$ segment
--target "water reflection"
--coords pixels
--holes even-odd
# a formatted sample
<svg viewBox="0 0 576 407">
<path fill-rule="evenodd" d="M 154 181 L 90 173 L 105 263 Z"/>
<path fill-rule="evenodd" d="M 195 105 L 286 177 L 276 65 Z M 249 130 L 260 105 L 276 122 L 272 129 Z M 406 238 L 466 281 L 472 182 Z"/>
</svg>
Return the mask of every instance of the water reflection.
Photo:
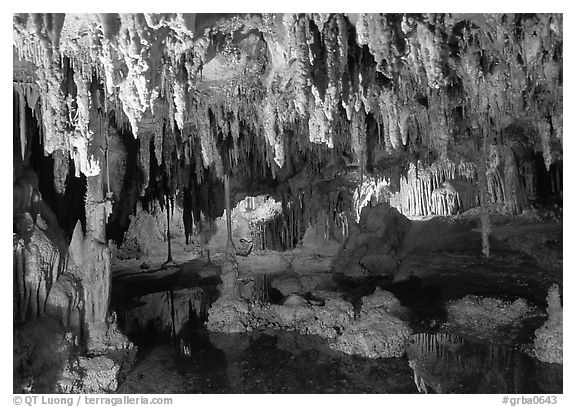
<svg viewBox="0 0 576 407">
<path fill-rule="evenodd" d="M 397 358 L 373 360 L 344 354 L 330 349 L 325 340 L 312 335 L 304 336 L 296 332 L 276 331 L 256 332 L 236 334 L 216 333 L 197 328 L 182 334 L 172 354 L 164 354 L 172 359 L 161 362 L 180 376 L 186 385 L 178 391 L 190 393 L 293 393 L 416 393 L 412 383 L 412 375 L 405 358 Z M 162 375 L 144 384 L 131 381 L 123 387 L 122 392 L 135 391 L 138 387 L 161 386 Z M 146 371 L 146 360 L 138 368 Z M 153 387 L 145 391 L 153 392 Z"/>
<path fill-rule="evenodd" d="M 454 335 L 446 334 L 424 334 L 413 335 L 406 347 L 409 365 L 414 370 L 414 379 L 417 389 L 422 393 L 434 392 L 439 393 L 562 393 L 562 366 L 543 363 L 509 347 L 475 343 Z"/>
<path fill-rule="evenodd" d="M 408 358 L 370 359 L 349 355 L 330 349 L 326 341 L 319 337 L 284 331 L 267 331 L 236 334 L 212 333 L 201 327 L 190 327 L 189 323 L 179 334 L 175 342 L 152 342 L 147 351 L 141 353 L 140 361 L 121 386 L 119 393 L 320 393 L 408 393 L 425 392 L 450 393 L 562 393 L 562 366 L 542 363 L 508 347 L 482 345 L 451 335 L 440 334 L 434 335 L 424 334 L 414 335 L 406 348 Z"/>
</svg>

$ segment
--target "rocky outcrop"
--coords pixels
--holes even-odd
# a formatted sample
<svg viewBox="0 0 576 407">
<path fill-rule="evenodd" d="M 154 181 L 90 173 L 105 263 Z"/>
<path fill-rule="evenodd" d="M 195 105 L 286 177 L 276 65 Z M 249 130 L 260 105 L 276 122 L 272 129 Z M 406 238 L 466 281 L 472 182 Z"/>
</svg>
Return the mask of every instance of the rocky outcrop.
<svg viewBox="0 0 576 407">
<path fill-rule="evenodd" d="M 362 303 L 360 311 L 360 317 L 364 318 L 371 314 L 386 314 L 400 316 L 408 311 L 403 307 L 398 299 L 390 292 L 377 287 L 374 293 L 368 296 L 362 297 Z"/>
<path fill-rule="evenodd" d="M 128 341 L 125 335 L 118 328 L 115 312 L 104 322 L 96 322 L 88 323 L 88 329 L 87 329 L 89 336 L 86 340 L 86 350 L 88 355 L 103 355 L 112 352 L 128 350 L 134 349 L 134 345 Z"/>
<path fill-rule="evenodd" d="M 404 345 L 407 338 L 411 335 L 412 331 L 405 322 L 395 317 L 387 315 L 380 315 L 370 314 L 349 326 L 342 335 L 337 338 L 336 342 L 331 345 L 332 348 L 348 354 L 353 354 L 371 358 L 380 358 L 399 357 L 404 354 Z"/>
<path fill-rule="evenodd" d="M 86 340 L 86 353 L 71 360 L 64 369 L 58 384 L 58 391 L 65 393 L 114 393 L 122 379 L 135 362 L 137 349 L 119 329 L 114 312 L 105 322 L 88 322 L 87 331 L 89 336 Z"/>
<path fill-rule="evenodd" d="M 250 308 L 248 302 L 232 297 L 222 297 L 213 303 L 208 313 L 208 319 L 207 326 L 209 330 L 216 332 L 226 332 L 231 333 L 246 332 L 251 330 L 252 317 L 250 314 Z"/>
<path fill-rule="evenodd" d="M 352 304 L 341 299 L 328 299 L 323 306 L 310 305 L 305 301 L 292 301 L 283 305 L 255 303 L 249 303 L 245 301 L 228 297 L 222 297 L 215 302 L 209 312 L 208 329 L 217 332 L 245 332 L 254 330 L 275 329 L 295 330 L 303 334 L 314 334 L 329 339 L 336 338 L 353 319 L 353 311 Z"/>
<path fill-rule="evenodd" d="M 345 353 L 359 355 L 370 358 L 389 357 L 401 357 L 404 353 L 404 345 L 407 339 L 413 333 L 406 322 L 396 316 L 406 313 L 398 299 L 391 293 L 377 288 L 374 294 L 363 298 L 359 317 L 345 329 L 342 335 L 338 337 L 331 347 Z"/>
<path fill-rule="evenodd" d="M 311 306 L 314 313 L 313 319 L 300 328 L 300 332 L 318 335 L 327 339 L 334 339 L 350 324 L 354 316 L 352 304 L 342 299 L 328 299 L 323 306 Z"/>
<path fill-rule="evenodd" d="M 387 203 L 383 202 L 374 207 L 366 207 L 362 209 L 359 226 L 350 228 L 350 234 L 334 263 L 334 271 L 352 277 L 362 277 L 372 275 L 382 275 L 394 273 L 398 265 L 398 254 L 402 240 L 410 227 L 410 221 Z"/>
<path fill-rule="evenodd" d="M 452 301 L 446 305 L 447 321 L 443 326 L 444 331 L 475 338 L 492 343 L 506 344 L 510 345 L 519 339 L 524 325 L 528 320 L 543 315 L 537 307 L 528 303 L 525 299 L 521 298 L 511 301 L 495 298 L 469 295 L 461 299 Z"/>
<path fill-rule="evenodd" d="M 164 237 L 159 227 L 155 217 L 145 210 L 141 210 L 135 215 L 130 215 L 130 224 L 125 236 L 121 251 L 119 251 L 119 256 L 130 258 L 139 258 L 142 256 L 148 256 L 155 251 L 156 246 L 164 242 Z"/>
<path fill-rule="evenodd" d="M 114 393 L 133 364 L 135 360 L 136 351 L 134 348 L 132 351 L 121 354 L 107 354 L 89 357 L 81 356 L 69 363 L 62 373 L 57 385 L 58 392 L 63 393 Z"/>
<path fill-rule="evenodd" d="M 553 285 L 548 292 L 547 300 L 548 306 L 547 308 L 548 318 L 544 325 L 535 331 L 534 349 L 536 357 L 543 362 L 552 363 L 563 364 L 563 309 L 558 285 Z"/>
<path fill-rule="evenodd" d="M 91 358 L 80 357 L 70 366 L 64 372 L 58 383 L 59 392 L 66 393 L 111 393 L 115 392 L 118 386 L 118 378 L 121 367 L 122 366 L 107 356 L 99 356 Z"/>
<path fill-rule="evenodd" d="M 226 297 L 217 300 L 209 312 L 208 329 L 215 332 L 237 333 L 255 330 L 276 329 L 295 331 L 305 335 L 316 335 L 329 341 L 331 347 L 342 352 L 371 358 L 386 357 L 400 357 L 404 352 L 404 344 L 411 332 L 407 323 L 392 314 L 402 314 L 404 311 L 398 300 L 390 293 L 378 289 L 373 295 L 364 298 L 364 304 L 359 317 L 355 319 L 352 304 L 334 295 L 327 296 L 322 305 L 313 305 L 301 297 L 290 295 L 283 305 L 267 304 L 256 302 L 249 303 L 243 300 Z"/>
</svg>

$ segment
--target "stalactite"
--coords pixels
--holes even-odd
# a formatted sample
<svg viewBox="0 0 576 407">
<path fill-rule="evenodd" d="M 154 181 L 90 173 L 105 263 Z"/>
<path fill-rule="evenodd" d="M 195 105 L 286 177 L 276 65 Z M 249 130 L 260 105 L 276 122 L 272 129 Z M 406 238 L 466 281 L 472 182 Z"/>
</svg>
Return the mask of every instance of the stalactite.
<svg viewBox="0 0 576 407">
<path fill-rule="evenodd" d="M 74 72 L 74 80 L 77 90 L 77 95 L 76 100 L 77 104 L 76 117 L 73 123 L 75 124 L 75 131 L 70 139 L 70 143 L 74 152 L 75 176 L 79 177 L 81 172 L 87 176 L 92 176 L 98 174 L 100 170 L 99 162 L 92 156 L 88 155 L 89 144 L 93 136 L 93 132 L 89 127 L 91 103 L 90 98 L 89 87 L 87 81 L 79 72 Z"/>
<path fill-rule="evenodd" d="M 364 109 L 360 109 L 359 111 L 353 114 L 351 126 L 351 143 L 352 149 L 361 168 L 365 165 L 366 161 L 366 131 L 365 114 Z"/>
<path fill-rule="evenodd" d="M 538 122 L 538 131 L 540 135 L 541 141 L 542 150 L 546 167 L 549 171 L 552 161 L 553 161 L 551 145 L 551 141 L 550 124 L 546 121 L 542 120 Z"/>
<path fill-rule="evenodd" d="M 174 117 L 179 129 L 182 130 L 184 127 L 184 122 L 185 118 L 184 114 L 186 110 L 186 106 L 185 89 L 184 85 L 176 79 L 173 84 L 173 96 L 174 100 L 175 112 Z"/>
<path fill-rule="evenodd" d="M 262 113 L 262 121 L 264 129 L 264 134 L 268 145 L 274 149 L 274 161 L 281 169 L 284 165 L 285 160 L 284 147 L 284 141 L 281 134 L 277 129 L 277 116 L 274 97 L 273 95 L 269 95 L 264 102 L 264 105 Z"/>
<path fill-rule="evenodd" d="M 543 153 L 548 168 L 562 156 L 562 16 L 557 14 L 463 16 L 444 14 L 284 15 L 283 25 L 276 27 L 276 18 L 235 16 L 212 28 L 231 40 L 217 57 L 230 64 L 230 77 L 202 79 L 208 42 L 183 15 L 125 14 L 74 17 L 90 28 L 83 34 L 74 31 L 73 20 L 55 15 L 16 16 L 13 21 L 14 41 L 18 58 L 35 63 L 42 115 L 43 144 L 48 155 L 56 150 L 67 151 L 75 161 L 76 174 L 95 175 L 99 169 L 97 160 L 86 153 L 91 137 L 86 111 L 97 109 L 104 115 L 113 112 L 119 127 L 129 126 L 139 140 L 144 192 L 150 180 L 150 142 L 153 136 L 156 162 L 171 173 L 170 189 L 183 188 L 187 180 L 171 157 L 190 163 L 199 185 L 213 176 L 222 178 L 230 163 L 246 178 L 285 177 L 287 172 L 303 168 L 316 175 L 330 159 L 327 150 L 348 157 L 352 151 L 360 167 L 360 178 L 365 178 L 368 164 L 378 174 L 388 173 L 388 157 L 401 164 L 420 160 L 471 160 L 478 152 L 475 128 L 485 128 L 499 137 L 501 146 L 508 146 L 506 129 L 512 124 L 524 127 L 528 145 Z M 399 195 L 393 198 L 404 213 L 424 215 L 465 210 L 475 200 L 450 180 L 476 181 L 454 166 L 428 171 L 429 161 L 401 178 Z M 503 155 L 502 164 L 488 168 L 488 191 L 494 202 L 507 204 L 515 213 L 525 206 L 520 169 L 512 165 L 512 157 Z M 249 50 L 234 42 L 234 31 L 256 29 L 262 36 Z M 385 152 L 371 151 L 373 144 L 368 143 L 372 117 L 381 133 Z M 105 84 L 106 98 L 90 97 L 92 73 Z M 67 93 L 68 60 L 74 72 L 76 101 Z M 326 211 L 303 215 L 330 228 Z M 232 135 L 232 142 L 224 149 L 217 140 Z M 34 94 L 26 95 L 25 100 L 35 112 Z M 376 153 L 387 159 L 374 163 L 369 159 Z M 15 83 L 13 88 L 28 91 L 29 86 Z M 172 130 L 163 143 L 164 128 Z M 474 117 L 487 117 L 480 124 Z M 150 119 L 155 129 L 147 128 Z M 356 29 L 356 38 L 348 37 Z"/>
<path fill-rule="evenodd" d="M 487 174 L 488 149 L 488 137 L 487 130 L 484 129 L 482 133 L 483 141 L 483 145 L 480 157 L 478 182 L 480 194 L 480 201 L 482 210 L 480 218 L 481 222 L 482 248 L 482 252 L 486 258 L 489 258 L 490 252 L 490 244 L 489 240 L 490 226 L 487 191 L 488 187 Z"/>
<path fill-rule="evenodd" d="M 342 62 L 339 58 L 341 51 L 339 41 L 340 37 L 338 32 L 340 28 L 337 24 L 337 17 L 333 16 L 329 21 L 324 31 L 324 42 L 326 50 L 326 60 L 328 83 L 324 100 L 324 111 L 328 121 L 332 122 L 334 119 L 334 110 L 338 103 L 341 92 L 341 74 Z"/>
<path fill-rule="evenodd" d="M 505 203 L 505 189 L 502 175 L 500 169 L 501 164 L 500 151 L 496 146 L 490 146 L 487 173 L 486 172 L 487 180 L 487 193 L 489 194 L 491 202 L 500 203 Z"/>
<path fill-rule="evenodd" d="M 196 125 L 197 127 L 200 143 L 203 163 L 205 168 L 213 167 L 218 177 L 222 179 L 224 172 L 222 159 L 219 153 L 214 136 L 213 124 L 209 116 L 208 110 L 205 106 L 198 107 L 198 113 Z"/>
<path fill-rule="evenodd" d="M 19 119 L 20 141 L 20 147 L 22 160 L 25 161 L 26 153 L 27 142 L 26 129 L 26 104 L 24 95 L 18 92 L 19 98 Z"/>
<path fill-rule="evenodd" d="M 153 111 L 151 108 L 152 120 L 154 125 L 153 136 L 154 148 L 154 152 L 157 162 L 160 163 L 162 162 L 163 149 L 163 139 L 165 122 L 165 118 L 167 114 L 166 110 L 165 103 L 159 99 L 155 99 L 153 106 Z M 149 126 L 147 131 L 151 130 L 151 126 Z M 183 127 L 180 129 L 183 130 Z"/>
<path fill-rule="evenodd" d="M 417 25 L 416 34 L 420 47 L 420 53 L 427 77 L 429 86 L 433 88 L 438 88 L 444 85 L 444 79 L 442 69 L 444 65 L 442 58 L 442 24 L 440 15 L 436 14 L 430 14 L 425 17 L 424 22 Z"/>
<path fill-rule="evenodd" d="M 143 196 L 146 188 L 148 187 L 150 180 L 150 137 L 149 133 L 144 133 L 140 135 L 139 142 L 139 159 L 140 167 L 142 171 L 143 180 L 140 189 L 140 195 Z"/>
<path fill-rule="evenodd" d="M 310 80 L 309 76 L 310 68 L 310 61 L 309 48 L 307 42 L 308 16 L 300 16 L 294 15 L 290 24 L 290 34 L 292 58 L 294 59 L 295 70 L 294 77 L 294 83 L 296 95 L 294 102 L 296 110 L 300 116 L 305 116 L 308 114 L 309 96 L 308 90 L 310 87 Z"/>
<path fill-rule="evenodd" d="M 527 197 L 522 183 L 520 179 L 518 166 L 517 164 L 517 160 L 512 149 L 507 147 L 504 154 L 504 163 L 506 184 L 505 193 L 505 203 L 507 207 L 507 212 L 513 214 L 521 213 L 523 209 L 527 206 Z"/>
<path fill-rule="evenodd" d="M 43 143 L 45 152 L 50 155 L 56 148 L 64 148 L 68 149 L 67 137 L 68 133 L 67 123 L 68 119 L 67 106 L 64 95 L 61 89 L 61 83 L 63 79 L 62 73 L 59 65 L 50 63 L 46 66 L 41 66 L 37 69 L 38 83 L 40 88 L 42 107 L 43 120 L 42 121 L 44 138 Z"/>
<path fill-rule="evenodd" d="M 54 161 L 53 172 L 54 170 L 54 187 L 57 193 L 61 195 L 64 195 L 66 191 L 66 180 L 68 175 L 69 169 L 69 161 L 68 152 L 59 149 L 54 151 L 53 155 Z"/>
</svg>

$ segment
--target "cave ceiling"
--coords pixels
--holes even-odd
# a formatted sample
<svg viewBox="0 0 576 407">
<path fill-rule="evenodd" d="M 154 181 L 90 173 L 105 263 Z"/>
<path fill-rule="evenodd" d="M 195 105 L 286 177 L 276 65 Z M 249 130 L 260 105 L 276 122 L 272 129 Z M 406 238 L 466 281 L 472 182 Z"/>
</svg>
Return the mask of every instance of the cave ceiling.
<svg viewBox="0 0 576 407">
<path fill-rule="evenodd" d="M 562 158 L 562 104 L 563 22 L 561 14 L 15 14 L 13 18 L 14 45 L 13 88 L 40 121 L 44 154 L 64 151 L 73 159 L 77 175 L 93 176 L 101 172 L 103 138 L 112 116 L 116 127 L 132 134 L 140 143 L 141 191 L 150 183 L 151 158 L 168 174 L 171 193 L 193 182 L 200 184 L 208 176 L 219 180 L 228 172 L 246 184 L 269 178 L 279 182 L 309 177 L 332 178 L 354 167 L 359 174 L 393 174 L 408 168 L 408 163 L 431 163 L 437 160 L 475 162 L 486 144 L 520 144 L 542 154 L 547 165 Z"/>
</svg>

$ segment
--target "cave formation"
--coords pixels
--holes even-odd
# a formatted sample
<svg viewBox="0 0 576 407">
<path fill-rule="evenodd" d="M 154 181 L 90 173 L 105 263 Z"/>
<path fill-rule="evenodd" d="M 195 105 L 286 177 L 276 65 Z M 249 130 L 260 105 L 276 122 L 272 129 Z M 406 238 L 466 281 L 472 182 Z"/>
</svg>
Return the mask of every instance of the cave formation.
<svg viewBox="0 0 576 407">
<path fill-rule="evenodd" d="M 225 362 L 191 373 L 198 377 L 197 387 L 172 388 L 172 392 L 330 392 L 325 386 L 275 383 L 249 355 L 259 346 L 271 359 L 289 356 L 336 364 L 347 381 L 338 392 L 439 392 L 562 393 L 563 16 L 559 14 L 13 14 L 13 161 L 14 393 L 170 392 L 155 379 L 143 380 L 143 369 L 158 369 L 137 349 L 157 349 L 166 342 L 178 350 L 176 359 L 201 359 L 199 349 L 207 348 Z M 376 369 L 400 371 L 396 385 L 361 379 Z M 214 388 L 202 381 L 221 368 L 227 379 Z M 507 375 L 510 369 L 527 374 L 513 381 Z"/>
</svg>

